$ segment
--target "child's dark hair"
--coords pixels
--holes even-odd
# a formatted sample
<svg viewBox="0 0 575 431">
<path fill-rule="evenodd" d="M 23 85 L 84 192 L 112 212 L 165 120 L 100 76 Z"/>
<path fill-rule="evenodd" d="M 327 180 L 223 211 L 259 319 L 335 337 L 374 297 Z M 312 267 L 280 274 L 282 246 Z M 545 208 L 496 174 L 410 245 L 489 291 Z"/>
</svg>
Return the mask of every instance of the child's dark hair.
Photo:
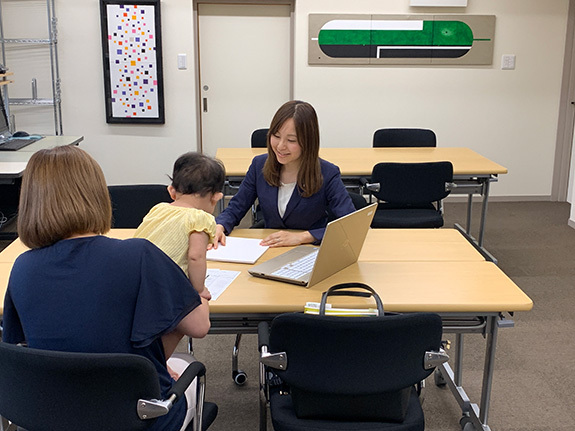
<svg viewBox="0 0 575 431">
<path fill-rule="evenodd" d="M 174 164 L 172 180 L 172 185 L 178 193 L 187 194 L 200 194 L 200 196 L 204 196 L 210 193 L 214 194 L 223 190 L 225 178 L 225 168 L 221 161 L 211 157 L 195 152 L 190 152 L 184 154 L 178 158 Z"/>
</svg>

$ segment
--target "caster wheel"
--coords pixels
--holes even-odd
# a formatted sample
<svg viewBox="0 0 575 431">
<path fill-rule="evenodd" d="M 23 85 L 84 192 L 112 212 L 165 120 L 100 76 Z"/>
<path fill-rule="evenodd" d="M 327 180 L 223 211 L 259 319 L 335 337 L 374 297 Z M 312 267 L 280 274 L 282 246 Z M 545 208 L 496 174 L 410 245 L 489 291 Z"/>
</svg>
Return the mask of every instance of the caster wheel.
<svg viewBox="0 0 575 431">
<path fill-rule="evenodd" d="M 439 370 L 435 370 L 434 375 L 434 381 L 436 386 L 441 387 L 445 386 L 447 383 L 445 379 Z"/>
<path fill-rule="evenodd" d="M 460 419 L 460 424 L 462 428 L 462 431 L 475 431 L 475 428 L 471 420 L 468 416 L 465 416 Z"/>
<path fill-rule="evenodd" d="M 240 370 L 236 370 L 238 371 L 233 371 L 233 377 L 232 375 L 235 384 L 239 386 L 242 386 L 246 383 L 247 379 L 247 375 L 244 371 Z"/>
</svg>

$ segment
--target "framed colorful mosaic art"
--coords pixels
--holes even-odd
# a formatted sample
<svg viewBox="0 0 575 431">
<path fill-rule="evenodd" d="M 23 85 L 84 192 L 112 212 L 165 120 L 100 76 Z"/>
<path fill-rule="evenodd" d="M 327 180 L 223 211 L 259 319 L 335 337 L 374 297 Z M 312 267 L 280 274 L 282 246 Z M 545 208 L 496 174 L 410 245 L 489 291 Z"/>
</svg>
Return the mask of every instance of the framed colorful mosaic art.
<svg viewBox="0 0 575 431">
<path fill-rule="evenodd" d="M 160 0 L 140 0 L 136 1 L 100 0 L 106 115 L 106 123 L 144 123 L 161 124 L 165 123 L 160 16 Z"/>
</svg>

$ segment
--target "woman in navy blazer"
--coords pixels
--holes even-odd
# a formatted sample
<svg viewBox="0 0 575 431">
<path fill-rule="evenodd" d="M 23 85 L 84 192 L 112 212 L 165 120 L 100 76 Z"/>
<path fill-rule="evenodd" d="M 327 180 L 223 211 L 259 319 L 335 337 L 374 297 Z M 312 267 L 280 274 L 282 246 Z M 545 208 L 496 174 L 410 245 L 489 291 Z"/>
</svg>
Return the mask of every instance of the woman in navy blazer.
<svg viewBox="0 0 575 431">
<path fill-rule="evenodd" d="M 267 138 L 268 153 L 255 157 L 237 193 L 231 200 L 228 206 L 216 219 L 217 225 L 215 247 L 220 243 L 225 245 L 225 234 L 229 234 L 239 223 L 257 198 L 259 202 L 266 228 L 303 230 L 303 232 L 288 232 L 281 230 L 263 239 L 261 244 L 276 247 L 321 242 L 328 219 L 327 212 L 328 208 L 337 218 L 353 212 L 355 208 L 341 180 L 339 168 L 335 165 L 319 158 L 319 127 L 316 112 L 310 104 L 300 101 L 289 101 L 280 108 L 272 119 Z"/>
</svg>

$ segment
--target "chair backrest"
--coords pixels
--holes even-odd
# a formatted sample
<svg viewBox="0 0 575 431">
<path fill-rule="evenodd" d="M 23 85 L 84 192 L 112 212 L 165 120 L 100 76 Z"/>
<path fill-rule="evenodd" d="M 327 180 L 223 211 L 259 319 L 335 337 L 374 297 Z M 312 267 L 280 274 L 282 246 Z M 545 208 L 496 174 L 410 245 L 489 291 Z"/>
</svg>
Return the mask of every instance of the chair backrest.
<svg viewBox="0 0 575 431">
<path fill-rule="evenodd" d="M 48 430 L 75 429 L 87 431 L 98 431 L 111 428 L 128 431 L 146 429 L 154 420 L 140 420 L 137 413 L 137 399 L 160 399 L 161 395 L 157 373 L 151 361 L 138 355 L 120 354 L 95 354 L 59 352 L 33 349 L 0 342 L 0 415 L 23 428 L 31 430 Z"/>
<path fill-rule="evenodd" d="M 439 351 L 442 331 L 441 319 L 437 314 L 421 313 L 375 317 L 343 317 L 310 315 L 298 313 L 279 315 L 272 322 L 270 333 L 270 352 L 287 352 L 287 369 L 283 371 L 275 370 L 281 379 L 289 385 L 295 410 L 298 417 L 362 420 L 402 420 L 412 385 L 424 379 L 434 370 L 424 369 L 425 351 Z"/>
<path fill-rule="evenodd" d="M 367 206 L 369 204 L 368 203 L 363 195 L 353 192 L 348 192 L 349 195 L 356 210 L 358 210 Z"/>
<path fill-rule="evenodd" d="M 451 162 L 445 162 L 405 163 L 379 163 L 373 167 L 371 179 L 371 183 L 379 183 L 381 190 L 373 192 L 374 196 L 380 200 L 391 203 L 404 204 L 422 204 L 443 200 L 451 191 L 446 189 L 446 184 L 453 181 L 453 167 Z"/>
<path fill-rule="evenodd" d="M 264 128 L 260 129 L 255 129 L 251 136 L 251 147 L 254 148 L 265 148 L 267 145 L 267 134 L 269 129 L 268 128 Z"/>
<path fill-rule="evenodd" d="M 140 224 L 145 216 L 152 207 L 161 202 L 173 202 L 167 190 L 167 186 L 156 184 L 143 184 L 141 185 L 120 185 L 108 186 L 109 191 L 112 203 L 113 216 L 112 225 L 115 228 L 137 228 Z"/>
<path fill-rule="evenodd" d="M 373 147 L 436 147 L 436 135 L 431 129 L 407 128 L 386 128 L 386 129 L 377 129 L 373 137 Z"/>
<path fill-rule="evenodd" d="M 368 203 L 364 197 L 360 194 L 354 192 L 348 191 L 348 193 L 356 210 L 362 209 L 368 205 Z M 328 207 L 327 214 L 328 212 L 328 222 L 330 222 L 336 219 L 338 219 Z"/>
</svg>

